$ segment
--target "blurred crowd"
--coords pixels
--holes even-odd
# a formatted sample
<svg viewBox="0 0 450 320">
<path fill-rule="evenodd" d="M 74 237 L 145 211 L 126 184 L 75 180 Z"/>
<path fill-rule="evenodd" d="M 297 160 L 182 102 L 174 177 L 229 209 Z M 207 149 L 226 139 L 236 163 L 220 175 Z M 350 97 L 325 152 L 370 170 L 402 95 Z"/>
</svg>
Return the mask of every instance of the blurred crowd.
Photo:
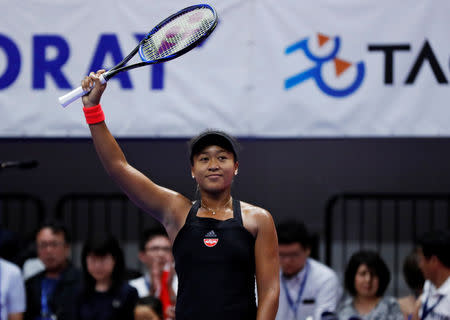
<svg viewBox="0 0 450 320">
<path fill-rule="evenodd" d="M 42 223 L 33 240 L 33 246 L 36 250 L 36 257 L 31 257 L 24 245 L 6 230 L 0 230 L 0 319 L 17 320 L 80 320 L 111 320 L 115 319 L 156 320 L 175 319 L 175 308 L 177 296 L 177 279 L 170 241 L 163 227 L 155 227 L 144 231 L 140 238 L 138 258 L 142 265 L 142 272 L 133 272 L 127 269 L 121 244 L 112 234 L 97 233 L 83 244 L 80 260 L 81 270 L 75 267 L 71 260 L 71 238 L 65 226 L 56 221 Z M 280 266 L 280 289 L 279 306 L 276 320 L 329 320 L 333 319 L 396 320 L 408 319 L 415 320 L 450 320 L 450 231 L 439 230 L 422 235 L 403 262 L 403 277 L 410 290 L 410 294 L 400 297 L 385 295 L 391 279 L 391 273 L 381 254 L 371 250 L 361 250 L 353 253 L 346 266 L 342 281 L 334 270 L 312 257 L 312 238 L 306 226 L 300 221 L 287 221 L 277 225 Z"/>
</svg>

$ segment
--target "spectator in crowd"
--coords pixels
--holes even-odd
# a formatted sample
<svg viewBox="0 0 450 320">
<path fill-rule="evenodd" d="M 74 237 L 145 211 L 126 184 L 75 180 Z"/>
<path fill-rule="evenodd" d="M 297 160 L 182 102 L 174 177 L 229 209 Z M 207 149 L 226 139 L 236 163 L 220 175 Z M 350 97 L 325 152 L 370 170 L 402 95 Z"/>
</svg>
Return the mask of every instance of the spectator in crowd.
<svg viewBox="0 0 450 320">
<path fill-rule="evenodd" d="M 338 309 L 338 315 L 340 320 L 357 319 L 370 320 L 374 319 L 393 320 L 403 320 L 403 315 L 395 297 L 383 296 L 390 281 L 390 273 L 388 268 L 384 261 L 376 252 L 363 250 L 353 254 L 346 268 L 344 277 L 345 287 L 347 291 L 351 296 L 342 303 Z"/>
<path fill-rule="evenodd" d="M 163 304 L 163 308 L 167 318 L 174 318 L 174 307 L 176 300 L 177 282 L 177 278 L 175 274 L 171 243 L 165 230 L 161 225 L 144 231 L 139 244 L 139 259 L 144 265 L 146 269 L 144 276 L 130 281 L 130 284 L 136 288 L 140 297 L 150 296 L 149 295 L 157 297 Z"/>
<path fill-rule="evenodd" d="M 0 257 L 0 319 L 11 320 L 22 320 L 26 305 L 25 302 L 25 293 L 24 284 L 21 273 L 20 268 L 16 265 Z"/>
<path fill-rule="evenodd" d="M 123 252 L 116 238 L 110 235 L 98 233 L 84 244 L 82 251 L 82 260 L 83 282 L 81 290 L 76 302 L 77 315 L 77 319 L 82 320 L 116 320 L 133 319 L 135 306 L 138 299 L 138 294 L 135 288 L 130 286 L 124 279 L 125 273 L 125 265 Z"/>
<path fill-rule="evenodd" d="M 281 320 L 294 319 L 303 320 L 309 317 L 313 317 L 313 319 L 320 319 L 322 313 L 327 311 L 331 312 L 335 311 L 341 295 L 342 290 L 335 272 L 323 264 L 315 260 L 310 257 L 311 249 L 311 238 L 307 229 L 302 222 L 291 221 L 287 221 L 277 226 L 281 272 L 281 286 L 279 302 L 279 307 L 276 320 Z"/>
<path fill-rule="evenodd" d="M 450 320 L 450 230 L 440 230 L 424 234 L 420 239 L 418 245 L 418 250 L 419 266 L 426 280 L 424 286 L 423 292 L 417 309 L 416 318 L 418 317 L 422 320 Z"/>
<path fill-rule="evenodd" d="M 419 267 L 418 262 L 417 252 L 413 251 L 408 255 L 406 257 L 403 264 L 403 275 L 406 283 L 411 291 L 411 294 L 404 297 L 399 298 L 398 302 L 406 320 L 411 320 L 415 311 L 416 307 L 417 300 L 422 293 L 424 282 L 425 280 L 421 271 Z"/>
<path fill-rule="evenodd" d="M 147 296 L 139 299 L 134 311 L 134 320 L 163 320 L 163 309 L 161 301 L 157 298 L 153 296 Z"/>
<path fill-rule="evenodd" d="M 69 260 L 70 250 L 70 237 L 65 227 L 58 222 L 49 222 L 42 225 L 38 231 L 36 237 L 36 243 L 38 256 L 45 266 L 45 270 L 28 279 L 25 284 L 26 290 L 27 308 L 25 314 L 25 320 L 35 320 L 60 319 L 69 320 L 74 319 L 74 307 L 73 302 L 79 287 L 81 277 L 79 271 L 73 267 Z"/>
</svg>

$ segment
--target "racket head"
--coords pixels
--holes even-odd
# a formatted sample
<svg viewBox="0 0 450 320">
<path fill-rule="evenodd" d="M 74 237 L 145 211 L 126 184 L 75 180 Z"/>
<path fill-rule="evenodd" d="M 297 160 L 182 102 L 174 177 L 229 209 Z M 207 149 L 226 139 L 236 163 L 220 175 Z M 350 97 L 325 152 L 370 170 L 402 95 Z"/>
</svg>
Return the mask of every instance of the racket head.
<svg viewBox="0 0 450 320">
<path fill-rule="evenodd" d="M 151 64 L 158 63 L 173 59 L 189 51 L 197 46 L 211 34 L 217 25 L 218 21 L 218 17 L 214 8 L 207 4 L 200 4 L 187 7 L 172 15 L 161 22 L 149 32 L 149 33 L 140 43 L 139 50 L 139 54 L 143 62 Z"/>
</svg>

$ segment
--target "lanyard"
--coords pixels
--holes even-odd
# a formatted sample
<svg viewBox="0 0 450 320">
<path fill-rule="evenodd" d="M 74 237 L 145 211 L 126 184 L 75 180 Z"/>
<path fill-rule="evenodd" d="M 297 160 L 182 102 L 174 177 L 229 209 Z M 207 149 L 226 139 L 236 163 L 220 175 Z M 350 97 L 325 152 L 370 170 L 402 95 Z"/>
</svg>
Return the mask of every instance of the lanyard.
<svg viewBox="0 0 450 320">
<path fill-rule="evenodd" d="M 428 302 L 430 296 L 428 296 L 423 306 L 422 311 L 422 315 L 421 319 L 424 320 L 434 309 L 440 302 L 444 296 L 442 295 L 440 295 L 436 302 L 432 306 L 428 308 L 427 306 Z"/>
<path fill-rule="evenodd" d="M 282 283 L 289 306 L 293 312 L 295 317 L 297 316 L 297 312 L 301 301 L 301 299 L 305 286 L 309 271 L 309 263 L 307 260 L 305 267 L 305 273 L 302 281 L 300 285 L 298 295 L 296 300 L 295 303 L 289 293 L 286 282 L 286 281 L 282 276 Z"/>
<path fill-rule="evenodd" d="M 47 281 L 42 281 L 41 296 L 41 319 L 45 319 L 49 318 L 50 314 L 50 311 L 48 305 L 48 297 L 50 289 L 49 288 L 49 283 L 48 285 Z"/>
<path fill-rule="evenodd" d="M 48 302 L 49 297 L 53 294 L 55 288 L 59 280 L 52 280 L 46 279 L 44 278 L 41 283 L 41 320 L 53 319 L 54 316 L 52 315 Z"/>
</svg>

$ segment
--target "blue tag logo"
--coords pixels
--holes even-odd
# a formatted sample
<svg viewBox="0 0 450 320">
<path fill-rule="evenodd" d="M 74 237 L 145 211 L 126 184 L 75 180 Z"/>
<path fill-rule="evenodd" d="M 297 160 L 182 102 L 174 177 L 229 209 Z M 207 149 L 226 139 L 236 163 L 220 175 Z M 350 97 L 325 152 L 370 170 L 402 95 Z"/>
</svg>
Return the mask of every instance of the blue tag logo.
<svg viewBox="0 0 450 320">
<path fill-rule="evenodd" d="M 303 39 L 289 46 L 285 50 L 285 54 L 289 55 L 299 50 L 302 50 L 307 59 L 313 62 L 314 66 L 308 69 L 290 77 L 285 80 L 285 89 L 288 90 L 312 78 L 321 91 L 329 96 L 338 98 L 348 96 L 354 93 L 361 85 L 363 81 L 365 73 L 365 67 L 364 62 L 360 61 L 355 63 L 349 62 L 337 56 L 341 47 L 341 41 L 339 36 L 332 38 L 319 33 L 317 36 L 317 43 L 319 48 L 326 46 L 328 50 L 326 54 L 322 56 L 314 55 L 311 49 L 313 45 L 310 38 Z M 330 63 L 334 64 L 335 74 L 335 79 L 338 79 L 351 69 L 353 69 L 354 77 L 347 86 L 338 88 L 331 83 L 327 83 L 323 76 L 323 68 Z"/>
</svg>

